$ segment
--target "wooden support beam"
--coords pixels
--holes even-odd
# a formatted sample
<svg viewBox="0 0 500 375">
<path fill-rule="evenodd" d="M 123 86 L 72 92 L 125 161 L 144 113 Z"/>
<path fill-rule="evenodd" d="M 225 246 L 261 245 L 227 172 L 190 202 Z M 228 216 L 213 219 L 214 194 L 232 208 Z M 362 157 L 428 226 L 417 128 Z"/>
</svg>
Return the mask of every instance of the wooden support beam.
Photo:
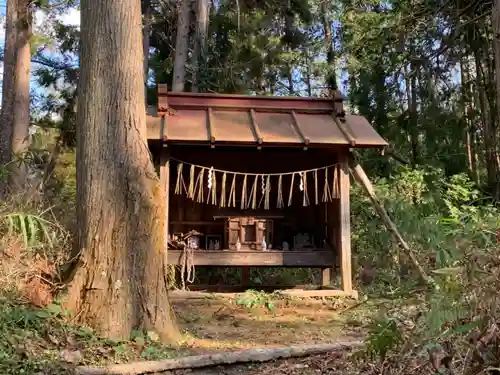
<svg viewBox="0 0 500 375">
<path fill-rule="evenodd" d="M 307 149 L 307 145 L 308 146 L 310 141 L 309 138 L 306 137 L 303 132 L 297 117 L 295 111 L 291 111 L 291 113 L 293 121 L 292 126 L 293 124 L 293 128 L 298 136 L 300 137 L 305 146 L 304 149 Z"/>
<path fill-rule="evenodd" d="M 324 268 L 320 271 L 322 271 L 321 276 L 321 286 L 323 287 L 327 287 L 330 285 L 331 279 L 331 268 Z"/>
<path fill-rule="evenodd" d="M 215 141 L 216 141 L 214 125 L 213 115 L 213 111 L 212 108 L 208 108 L 207 113 L 207 120 L 206 125 L 207 123 L 207 129 L 208 137 L 210 140 L 211 148 L 215 148 Z"/>
<path fill-rule="evenodd" d="M 252 128 L 254 135 L 255 139 L 259 146 L 262 145 L 263 141 L 263 139 L 261 135 L 260 128 L 256 120 L 255 113 L 254 109 L 250 109 L 250 117 Z"/>
<path fill-rule="evenodd" d="M 352 268 L 350 214 L 350 180 L 348 160 L 348 152 L 342 152 L 338 154 L 339 159 L 339 163 L 337 167 L 338 171 L 339 203 L 337 211 L 338 219 L 338 227 L 336 239 L 337 249 L 340 256 L 340 266 L 342 282 L 342 290 L 347 293 L 352 293 Z"/>
<path fill-rule="evenodd" d="M 381 203 L 377 197 L 374 189 L 368 177 L 359 163 L 358 164 L 351 153 L 349 156 L 349 166 L 354 178 L 363 188 L 369 197 L 379 215 L 388 229 L 394 236 L 403 250 L 413 263 L 423 281 L 430 286 L 434 284 L 433 278 L 429 277 L 408 245 L 399 232 L 396 226 L 392 221 Z"/>
</svg>

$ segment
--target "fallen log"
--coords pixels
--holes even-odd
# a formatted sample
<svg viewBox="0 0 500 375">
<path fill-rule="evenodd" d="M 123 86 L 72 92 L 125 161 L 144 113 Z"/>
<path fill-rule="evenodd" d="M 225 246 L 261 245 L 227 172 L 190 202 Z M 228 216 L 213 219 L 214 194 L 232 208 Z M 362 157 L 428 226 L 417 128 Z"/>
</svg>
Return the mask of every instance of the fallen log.
<svg viewBox="0 0 500 375">
<path fill-rule="evenodd" d="M 155 373 L 159 373 L 171 370 L 190 369 L 240 363 L 257 362 L 264 362 L 282 358 L 300 357 L 342 350 L 350 350 L 362 345 L 362 341 L 347 341 L 343 342 L 320 344 L 290 346 L 269 348 L 260 348 L 193 356 L 157 361 L 149 361 L 112 365 L 105 367 L 87 367 L 81 366 L 76 369 L 76 375 L 137 375 Z"/>
</svg>

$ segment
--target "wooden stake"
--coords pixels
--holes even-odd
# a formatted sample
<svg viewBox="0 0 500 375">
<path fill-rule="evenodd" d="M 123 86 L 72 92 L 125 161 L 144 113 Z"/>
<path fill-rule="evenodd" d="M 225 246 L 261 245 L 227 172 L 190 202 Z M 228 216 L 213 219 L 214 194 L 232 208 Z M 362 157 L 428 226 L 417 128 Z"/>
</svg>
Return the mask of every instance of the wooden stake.
<svg viewBox="0 0 500 375">
<path fill-rule="evenodd" d="M 428 275 L 420 264 L 414 253 L 410 248 L 399 232 L 396 226 L 392 221 L 376 195 L 373 187 L 368 177 L 359 163 L 356 162 L 352 154 L 349 154 L 349 166 L 352 174 L 356 181 L 362 186 L 369 197 L 378 213 L 389 231 L 393 233 L 400 246 L 405 252 L 412 262 L 417 270 L 422 280 L 429 285 L 434 285 L 434 280 Z"/>
</svg>

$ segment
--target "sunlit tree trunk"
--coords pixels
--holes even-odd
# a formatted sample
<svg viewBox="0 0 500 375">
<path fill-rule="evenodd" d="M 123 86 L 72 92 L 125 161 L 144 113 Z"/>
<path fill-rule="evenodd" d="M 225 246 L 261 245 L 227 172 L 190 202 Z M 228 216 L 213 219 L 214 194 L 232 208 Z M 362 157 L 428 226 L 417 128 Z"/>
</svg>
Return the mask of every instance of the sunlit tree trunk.
<svg viewBox="0 0 500 375">
<path fill-rule="evenodd" d="M 72 310 L 79 321 L 95 328 L 100 334 L 117 339 L 128 339 L 133 329 L 141 328 L 157 332 L 163 341 L 178 340 L 179 335 L 168 300 L 166 277 L 164 273 L 165 208 L 166 198 L 152 163 L 147 145 L 144 91 L 143 49 L 136 47 L 142 45 L 140 0 L 100 0 L 97 7 L 94 0 L 81 0 L 81 31 L 80 72 L 77 119 L 77 231 L 75 251 L 79 254 L 77 267 L 69 287 L 67 307 Z"/>
<path fill-rule="evenodd" d="M 209 0 L 197 0 L 195 35 L 193 57 L 193 62 L 192 86 L 191 91 L 195 92 L 199 92 L 200 74 L 200 66 L 205 60 L 207 44 L 207 37 L 209 18 Z"/>
<path fill-rule="evenodd" d="M 5 165 L 9 163 L 10 179 L 3 177 L 0 182 L 0 194 L 5 194 L 8 189 L 9 182 L 14 191 L 22 189 L 26 181 L 26 164 L 17 162 L 11 163 L 13 155 L 20 159 L 24 158 L 29 145 L 28 133 L 30 109 L 30 74 L 31 64 L 30 41 L 32 20 L 31 9 L 31 2 L 27 0 L 10 0 L 7 5 L 6 22 L 6 38 L 4 56 L 4 68 L 2 92 L 2 106 L 0 136 L 0 165 Z"/>
<path fill-rule="evenodd" d="M 2 105 L 0 117 L 0 168 L 11 162 L 12 158 L 12 127 L 14 99 L 15 93 L 13 89 L 14 85 L 15 54 L 16 44 L 16 27 L 18 16 L 18 0 L 9 0 L 7 3 L 6 16 L 6 28 L 3 67 L 2 100 Z M 0 175 L 0 198 L 7 193 L 9 181 L 7 174 L 7 170 L 2 170 L 4 174 Z"/>
<path fill-rule="evenodd" d="M 20 159 L 24 158 L 29 147 L 30 102 L 30 86 L 31 54 L 30 41 L 32 30 L 32 9 L 31 0 L 18 0 L 18 13 L 16 51 L 14 75 L 14 85 L 13 90 L 15 96 L 13 110 L 14 114 L 12 124 L 12 151 L 14 155 Z M 26 162 L 20 163 L 13 163 L 11 167 L 12 175 L 12 185 L 14 189 L 19 190 L 23 189 L 26 183 L 27 167 Z"/>
<path fill-rule="evenodd" d="M 173 76 L 172 91 L 179 91 L 181 92 L 185 90 L 185 83 L 186 67 L 188 59 L 189 33 L 189 17 L 190 5 L 189 7 L 190 0 L 178 0 L 178 8 L 177 31 L 175 49 Z"/>
</svg>

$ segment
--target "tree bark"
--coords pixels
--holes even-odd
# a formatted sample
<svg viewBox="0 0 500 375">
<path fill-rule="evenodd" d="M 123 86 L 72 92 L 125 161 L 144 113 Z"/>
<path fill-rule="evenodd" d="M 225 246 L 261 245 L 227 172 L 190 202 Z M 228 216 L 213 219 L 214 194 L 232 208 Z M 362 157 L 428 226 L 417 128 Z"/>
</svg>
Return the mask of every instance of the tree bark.
<svg viewBox="0 0 500 375">
<path fill-rule="evenodd" d="M 177 30 L 175 50 L 174 65 L 173 76 L 172 91 L 181 92 L 185 90 L 185 80 L 186 66 L 188 58 L 189 25 L 189 11 L 190 9 L 189 4 L 190 0 L 178 0 L 178 7 Z"/>
<path fill-rule="evenodd" d="M 498 154 L 496 150 L 496 136 L 493 130 L 494 128 L 491 124 L 488 109 L 487 93 L 485 88 L 484 75 L 481 65 L 481 55 L 479 49 L 476 48 L 475 55 L 476 81 L 482 126 L 485 152 L 485 164 L 487 172 L 488 185 L 491 192 L 497 201 L 500 197 L 500 167 L 498 164 Z M 500 52 L 499 46 L 496 46 L 500 41 L 494 39 L 495 51 L 495 61 L 500 61 L 500 53 L 497 57 L 497 51 Z M 493 25 L 498 24 L 495 21 L 495 10 L 493 13 Z M 500 100 L 498 97 L 499 93 L 497 93 L 497 100 Z M 498 82 L 499 77 L 497 77 L 497 86 Z"/>
<path fill-rule="evenodd" d="M 195 39 L 193 55 L 193 62 L 192 87 L 191 92 L 199 92 L 200 74 L 200 64 L 205 61 L 207 41 L 207 36 L 209 20 L 209 0 L 197 0 L 196 22 Z"/>
<path fill-rule="evenodd" d="M 142 44 L 140 0 L 101 0 L 98 8 L 93 0 L 81 0 L 81 58 L 77 120 L 77 216 L 78 226 L 76 249 L 80 253 L 75 274 L 69 286 L 67 305 L 76 315 L 78 320 L 91 326 L 105 336 L 117 339 L 129 339 L 132 329 L 143 329 L 157 332 L 162 340 L 170 343 L 180 338 L 168 300 L 166 277 L 163 271 L 164 257 L 165 195 L 154 169 L 146 141 L 146 126 L 143 78 L 143 49 L 136 47 Z"/>
<path fill-rule="evenodd" d="M 2 104 L 0 118 L 0 167 L 2 168 L 10 163 L 12 159 L 12 127 L 14 99 L 14 92 L 13 88 L 14 84 L 15 55 L 16 41 L 16 27 L 18 15 L 18 11 L 17 0 L 10 0 L 7 2 L 6 17 L 6 27 L 4 57 L 4 65 L 2 89 Z M 9 180 L 6 174 L 2 173 L 0 176 L 0 197 L 3 197 L 7 193 Z"/>
<path fill-rule="evenodd" d="M 496 75 L 495 79 L 496 87 L 496 106 L 497 116 L 495 116 L 497 123 L 492 126 L 492 137 L 491 141 L 492 143 L 487 150 L 488 163 L 493 163 L 494 171 L 488 172 L 491 173 L 490 186 L 491 184 L 494 196 L 498 201 L 500 198 L 500 159 L 498 149 L 499 146 L 497 142 L 498 138 L 497 130 L 498 124 L 498 116 L 500 113 L 500 0 L 495 0 L 493 3 L 492 18 L 493 40 L 493 45 L 495 60 L 495 67 Z"/>
<path fill-rule="evenodd" d="M 18 0 L 18 19 L 16 31 L 17 37 L 15 55 L 14 82 L 13 92 L 15 97 L 13 107 L 12 132 L 12 152 L 20 160 L 24 159 L 30 143 L 29 138 L 30 110 L 30 84 L 31 54 L 30 41 L 32 30 L 32 19 L 31 0 Z M 11 163 L 11 179 L 12 187 L 16 190 L 22 190 L 25 186 L 26 182 L 27 168 L 26 162 Z"/>
<path fill-rule="evenodd" d="M 322 20 L 325 38 L 324 39 L 327 52 L 327 74 L 326 79 L 329 90 L 336 90 L 338 86 L 336 81 L 335 60 L 335 55 L 333 35 L 332 26 L 332 17 L 331 19 L 329 8 L 331 5 L 329 1 L 326 0 L 321 2 L 321 6 Z"/>
<path fill-rule="evenodd" d="M 143 55 L 144 83 L 145 101 L 146 109 L 148 105 L 147 98 L 148 89 L 149 67 L 149 52 L 150 44 L 151 18 L 151 0 L 144 0 L 142 4 L 144 9 L 142 11 L 143 15 Z"/>
</svg>

